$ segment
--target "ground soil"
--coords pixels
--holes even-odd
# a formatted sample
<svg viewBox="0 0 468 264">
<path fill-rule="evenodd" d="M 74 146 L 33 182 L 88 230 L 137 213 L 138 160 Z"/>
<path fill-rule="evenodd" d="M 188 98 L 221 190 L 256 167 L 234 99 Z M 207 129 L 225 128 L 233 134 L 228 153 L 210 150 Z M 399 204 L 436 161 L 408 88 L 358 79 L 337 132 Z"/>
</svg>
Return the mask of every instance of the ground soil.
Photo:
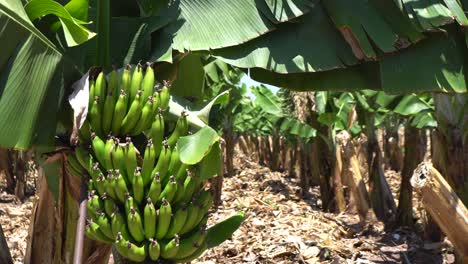
<svg viewBox="0 0 468 264">
<path fill-rule="evenodd" d="M 209 223 L 215 223 L 241 210 L 246 212 L 247 219 L 228 241 L 216 248 L 208 251 L 195 263 L 203 264 L 220 263 L 413 263 L 453 263 L 453 249 L 448 241 L 440 243 L 425 243 L 420 238 L 418 220 L 415 228 L 395 228 L 386 230 L 381 222 L 371 223 L 364 227 L 360 226 L 358 217 L 350 212 L 339 214 L 325 212 L 320 208 L 321 202 L 318 187 L 311 188 L 310 193 L 303 194 L 298 184 L 298 180 L 287 176 L 285 172 L 274 172 L 251 161 L 241 154 L 237 154 L 235 163 L 236 173 L 234 177 L 225 179 L 222 198 L 223 204 L 211 215 Z M 23 202 L 17 201 L 13 195 L 5 193 L 1 187 L 5 185 L 0 176 L 0 223 L 4 230 L 15 263 L 21 263 L 26 249 L 31 210 L 36 197 L 32 194 Z M 399 174 L 392 171 L 385 171 L 396 198 L 400 179 Z M 34 181 L 29 177 L 28 190 L 34 191 Z M 416 196 L 414 209 L 417 216 L 419 206 Z"/>
</svg>

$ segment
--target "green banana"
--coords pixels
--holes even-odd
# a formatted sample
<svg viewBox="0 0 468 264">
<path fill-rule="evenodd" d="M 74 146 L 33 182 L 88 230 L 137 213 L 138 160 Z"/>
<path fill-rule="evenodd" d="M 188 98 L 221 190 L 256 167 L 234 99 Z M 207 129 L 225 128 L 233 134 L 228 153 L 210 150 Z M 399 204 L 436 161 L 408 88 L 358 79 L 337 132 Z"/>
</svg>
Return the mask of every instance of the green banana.
<svg viewBox="0 0 468 264">
<path fill-rule="evenodd" d="M 184 196 L 185 189 L 184 188 L 183 182 L 180 182 L 176 180 L 177 184 L 177 190 L 172 201 L 173 204 L 177 204 L 178 205 L 180 201 L 181 201 Z"/>
<path fill-rule="evenodd" d="M 86 226 L 85 233 L 89 238 L 105 243 L 113 243 L 114 241 L 113 239 L 108 237 L 103 233 L 101 228 L 100 228 L 99 224 L 95 223 L 92 219 L 88 219 L 87 222 Z"/>
<path fill-rule="evenodd" d="M 160 154 L 163 145 L 164 133 L 165 126 L 164 122 L 164 118 L 161 111 L 156 115 L 156 116 L 155 120 L 153 122 L 149 131 L 149 136 L 152 140 L 154 146 L 154 150 L 156 154 L 156 158 L 158 158 Z"/>
<path fill-rule="evenodd" d="M 163 198 L 162 203 L 159 210 L 159 214 L 157 222 L 156 237 L 156 239 L 160 240 L 163 239 L 167 232 L 169 227 L 172 213 L 172 209 L 170 204 L 167 200 Z"/>
<path fill-rule="evenodd" d="M 170 94 L 168 86 L 170 86 L 171 85 L 167 82 L 165 82 L 164 85 L 160 91 L 159 90 L 160 104 L 161 105 L 160 107 L 165 110 L 168 108 L 170 98 Z"/>
<path fill-rule="evenodd" d="M 151 175 L 156 159 L 156 155 L 154 151 L 153 144 L 151 139 L 149 139 L 144 153 L 141 174 L 143 180 L 144 186 L 149 185 L 147 184 L 151 182 Z"/>
<path fill-rule="evenodd" d="M 133 188 L 133 194 L 135 201 L 139 204 L 141 204 L 142 201 L 145 193 L 144 192 L 144 184 L 143 179 L 141 175 L 141 169 L 142 168 L 138 167 L 135 169 L 132 186 Z"/>
<path fill-rule="evenodd" d="M 142 68 L 140 64 L 139 63 L 135 69 L 134 69 L 130 84 L 129 94 L 129 98 L 130 102 L 134 101 L 138 92 L 140 89 L 142 78 L 143 80 Z"/>
<path fill-rule="evenodd" d="M 97 178 L 94 182 L 95 187 L 99 194 L 99 195 L 103 195 L 106 191 L 106 180 L 103 173 L 101 171 Z"/>
<path fill-rule="evenodd" d="M 115 105 L 113 116 L 112 120 L 111 131 L 114 135 L 118 134 L 121 128 L 122 123 L 126 115 L 127 111 L 128 100 L 127 95 L 124 90 L 121 90 L 121 92 L 119 96 Z"/>
<path fill-rule="evenodd" d="M 101 119 L 102 113 L 100 105 L 100 97 L 96 96 L 93 101 L 88 113 L 89 115 L 91 127 L 95 133 L 102 136 L 103 134 Z"/>
<path fill-rule="evenodd" d="M 181 164 L 181 165 L 176 176 L 176 180 L 178 184 L 177 192 L 176 193 L 174 198 L 173 203 L 177 204 L 182 201 L 185 195 L 186 190 L 185 189 L 186 185 L 184 184 L 188 174 L 192 175 L 191 174 L 190 170 L 188 169 L 188 165 L 184 164 Z"/>
<path fill-rule="evenodd" d="M 179 182 L 183 183 L 185 180 L 189 170 L 188 171 L 189 166 L 187 164 L 181 163 L 181 164 L 176 174 L 176 180 Z"/>
<path fill-rule="evenodd" d="M 123 148 L 120 144 L 120 140 L 116 138 L 115 140 L 115 144 L 113 150 L 111 154 L 112 158 L 112 167 L 116 170 L 120 170 L 125 179 L 125 175 L 126 171 L 125 165 L 125 161 L 126 157 L 125 156 L 125 152 Z"/>
<path fill-rule="evenodd" d="M 180 243 L 179 249 L 177 253 L 177 258 L 184 258 L 188 257 L 194 253 L 204 242 L 206 238 L 207 234 L 206 228 L 202 227 L 201 227 L 199 231 L 195 232 L 194 234 L 187 238 L 183 239 L 180 240 L 179 245 Z"/>
<path fill-rule="evenodd" d="M 95 164 L 94 162 L 91 168 L 90 175 L 92 179 L 96 181 L 100 173 L 102 173 L 102 172 L 99 166 L 100 166 L 99 162 L 95 162 Z"/>
<path fill-rule="evenodd" d="M 178 172 L 182 163 L 180 160 L 179 153 L 177 146 L 175 146 L 172 150 L 171 154 L 170 163 L 168 169 L 169 173 L 170 173 L 175 176 Z"/>
<path fill-rule="evenodd" d="M 96 195 L 94 190 L 88 192 L 87 209 L 88 214 L 94 218 L 96 216 L 96 212 L 102 208 L 102 203 L 98 195 Z"/>
<path fill-rule="evenodd" d="M 89 179 L 88 184 L 88 192 L 91 191 L 96 190 L 95 181 L 93 179 Z"/>
<path fill-rule="evenodd" d="M 126 200 L 124 205 L 125 207 L 125 211 L 128 217 L 128 214 L 129 216 L 131 212 L 131 208 L 133 208 L 139 213 L 137 205 L 136 205 L 134 200 L 132 196 L 128 193 L 126 195 Z"/>
<path fill-rule="evenodd" d="M 150 198 L 148 198 L 144 210 L 144 218 L 143 216 L 144 224 L 144 228 L 145 238 L 150 239 L 154 237 L 156 232 L 156 228 L 157 214 L 156 209 L 153 204 Z"/>
<path fill-rule="evenodd" d="M 137 167 L 137 154 L 136 149 L 132 142 L 130 137 L 126 137 L 126 147 L 125 156 L 126 154 L 125 161 L 126 170 L 128 181 L 128 182 L 132 183 L 133 181 L 133 177 L 135 170 Z"/>
<path fill-rule="evenodd" d="M 130 239 L 129 231 L 128 231 L 126 223 L 125 218 L 120 212 L 118 208 L 117 207 L 111 215 L 111 227 L 113 235 L 113 237 L 117 237 L 119 232 L 126 240 Z"/>
<path fill-rule="evenodd" d="M 161 243 L 160 250 L 160 254 L 162 258 L 167 259 L 171 259 L 175 257 L 176 256 L 179 249 L 179 238 L 177 234 L 176 236 L 167 243 Z"/>
<path fill-rule="evenodd" d="M 147 196 L 150 198 L 153 203 L 157 203 L 161 192 L 161 184 L 160 180 L 159 173 L 155 173 L 153 179 L 149 188 Z"/>
<path fill-rule="evenodd" d="M 127 255 L 129 260 L 136 262 L 142 262 L 146 259 L 147 253 L 147 248 L 146 244 L 141 245 L 143 246 L 138 246 L 128 241 L 127 242 L 128 253 Z"/>
<path fill-rule="evenodd" d="M 192 199 L 192 197 L 200 182 L 200 181 L 199 177 L 198 177 L 189 171 L 188 170 L 188 174 L 184 182 L 184 195 L 182 199 L 181 200 L 182 202 L 187 203 Z"/>
<path fill-rule="evenodd" d="M 119 231 L 116 237 L 115 246 L 115 247 L 119 254 L 125 258 L 128 258 L 129 248 L 128 250 L 127 244 L 128 240 L 124 238 L 122 234 Z"/>
<path fill-rule="evenodd" d="M 160 99 L 160 95 L 158 91 L 159 89 L 159 83 L 156 83 L 154 87 L 156 90 L 153 94 L 154 105 L 153 110 L 153 116 L 156 116 L 158 113 L 163 111 L 160 104 L 161 103 Z"/>
<path fill-rule="evenodd" d="M 203 208 L 207 207 L 210 208 L 213 202 L 213 196 L 210 191 L 204 190 L 202 190 L 199 195 L 196 201 L 196 204 Z"/>
<path fill-rule="evenodd" d="M 160 247 L 159 243 L 155 240 L 151 238 L 149 240 L 149 244 L 148 251 L 150 259 L 154 261 L 158 260 L 160 256 Z"/>
<path fill-rule="evenodd" d="M 188 207 L 187 209 L 188 213 L 187 219 L 179 233 L 181 235 L 185 234 L 192 230 L 195 225 L 196 221 L 199 219 L 200 209 L 199 207 L 192 202 L 191 202 Z"/>
<path fill-rule="evenodd" d="M 187 113 L 184 109 L 181 113 L 181 115 L 178 119 L 174 130 L 170 136 L 167 140 L 167 144 L 172 147 L 176 144 L 178 139 L 182 136 L 186 136 L 188 132 L 188 128 Z"/>
<path fill-rule="evenodd" d="M 173 217 L 169 228 L 165 236 L 165 238 L 170 238 L 178 234 L 184 225 L 187 219 L 188 213 L 186 206 L 182 206 L 178 209 L 177 209 Z"/>
<path fill-rule="evenodd" d="M 160 201 L 164 198 L 170 203 L 173 199 L 177 191 L 177 183 L 174 176 L 170 176 L 169 182 L 166 184 L 164 188 L 159 197 L 158 201 Z"/>
<path fill-rule="evenodd" d="M 101 71 L 97 77 L 96 79 L 95 86 L 95 95 L 104 100 L 105 97 L 107 93 L 106 92 L 106 83 L 105 76 L 103 71 Z M 101 107 L 102 109 L 102 106 Z"/>
<path fill-rule="evenodd" d="M 131 65 L 127 64 L 124 70 L 123 69 L 120 85 L 120 91 L 124 91 L 127 94 L 129 94 L 130 90 L 131 78 Z M 126 111 L 128 109 L 125 109 L 125 113 Z M 128 102 L 128 98 L 126 98 L 127 100 Z"/>
<path fill-rule="evenodd" d="M 112 122 L 114 111 L 115 100 L 113 95 L 108 94 L 105 98 L 105 100 L 103 110 L 102 121 L 101 119 L 102 127 L 102 131 L 105 135 L 111 132 Z"/>
<path fill-rule="evenodd" d="M 141 91 L 138 91 L 136 95 L 134 100 L 133 100 L 127 113 L 125 117 L 122 122 L 121 127 L 120 133 L 124 135 L 129 134 L 133 129 L 139 121 L 142 109 L 141 104 L 140 106 L 141 96 Z"/>
<path fill-rule="evenodd" d="M 119 94 L 119 76 L 117 71 L 114 66 L 113 69 L 108 75 L 108 82 L 107 93 L 108 95 L 112 95 L 114 100 L 116 99 L 118 94 Z"/>
<path fill-rule="evenodd" d="M 125 196 L 127 192 L 128 194 L 128 190 L 126 182 L 121 173 L 120 170 L 116 169 L 114 173 L 115 173 L 115 189 L 114 191 L 119 201 L 123 203 L 125 202 Z"/>
<path fill-rule="evenodd" d="M 112 199 L 117 200 L 119 200 L 115 191 L 116 183 L 113 170 L 108 170 L 108 173 L 106 179 L 104 183 L 105 191 Z"/>
<path fill-rule="evenodd" d="M 145 238 L 142 220 L 140 214 L 134 209 L 136 208 L 131 207 L 130 210 L 130 214 L 128 214 L 127 219 L 127 223 L 129 231 L 129 232 L 134 239 L 138 242 L 142 242 Z"/>
<path fill-rule="evenodd" d="M 149 63 L 148 61 L 145 73 L 141 84 L 142 94 L 143 98 L 147 98 L 153 95 L 153 90 L 155 82 L 155 76 L 152 63 Z"/>
<path fill-rule="evenodd" d="M 137 135 L 148 129 L 152 125 L 153 117 L 154 119 L 153 113 L 154 101 L 152 97 L 150 96 L 146 102 L 141 104 L 142 109 L 140 118 L 137 123 L 133 129 L 132 135 Z M 141 100 L 142 102 L 145 100 Z M 144 98 L 146 97 L 141 97 Z"/>
<path fill-rule="evenodd" d="M 164 141 L 163 145 L 164 145 L 159 155 L 159 158 L 156 165 L 151 174 L 154 175 L 158 171 L 161 178 L 161 182 L 165 182 L 166 175 L 168 170 L 169 162 L 170 162 L 171 150 L 166 142 Z"/>
<path fill-rule="evenodd" d="M 113 200 L 108 197 L 107 193 L 104 193 L 101 197 L 102 201 L 103 199 L 104 209 L 105 213 L 110 217 L 114 211 L 117 206 Z"/>
<path fill-rule="evenodd" d="M 112 159 L 111 154 L 112 150 L 114 147 L 114 140 L 112 137 L 108 137 L 104 145 L 103 157 L 103 161 L 99 160 L 99 163 L 107 170 L 112 169 Z"/>
<path fill-rule="evenodd" d="M 111 226 L 109 220 L 104 212 L 100 211 L 99 210 L 96 214 L 96 223 L 99 225 L 100 229 L 105 236 L 111 239 L 112 239 L 113 236 Z"/>
<path fill-rule="evenodd" d="M 185 258 L 177 258 L 173 260 L 177 263 L 188 263 L 200 257 L 208 247 L 207 243 L 206 242 L 199 246 L 193 254 Z"/>
<path fill-rule="evenodd" d="M 83 123 L 80 129 L 79 130 L 79 140 L 82 144 L 86 143 L 86 144 L 91 141 L 91 135 L 90 128 L 90 124 L 88 119 L 86 119 Z"/>
<path fill-rule="evenodd" d="M 83 168 L 88 169 L 90 162 L 90 153 L 83 147 L 80 146 L 75 148 L 75 154 L 78 161 Z"/>
<path fill-rule="evenodd" d="M 90 109 L 93 102 L 96 96 L 98 96 L 95 91 L 95 80 L 91 79 L 89 82 L 89 94 L 88 109 Z"/>
</svg>

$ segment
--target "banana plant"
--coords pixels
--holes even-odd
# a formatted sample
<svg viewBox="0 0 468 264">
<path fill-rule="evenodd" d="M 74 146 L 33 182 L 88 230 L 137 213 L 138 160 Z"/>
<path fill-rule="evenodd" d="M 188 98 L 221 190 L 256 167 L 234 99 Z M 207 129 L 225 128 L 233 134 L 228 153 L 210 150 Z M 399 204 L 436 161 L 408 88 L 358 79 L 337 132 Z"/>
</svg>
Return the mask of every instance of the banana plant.
<svg viewBox="0 0 468 264">
<path fill-rule="evenodd" d="M 3 130 L 0 140 L 2 146 L 26 149 L 36 145 L 41 152 L 53 153 L 55 146 L 65 142 L 63 135 L 71 129 L 71 113 L 65 99 L 71 92 L 70 85 L 92 67 L 98 65 L 109 71 L 112 63 L 117 65 L 136 64 L 142 59 L 158 62 L 156 77 L 160 80 L 174 80 L 174 94 L 186 97 L 194 96 L 200 98 L 204 87 L 202 56 L 209 54 L 228 64 L 251 70 L 251 75 L 254 79 L 290 89 L 303 90 L 359 90 L 367 88 L 380 89 L 394 93 L 404 93 L 424 91 L 451 92 L 467 92 L 463 55 L 466 44 L 460 32 L 468 23 L 463 7 L 459 2 L 438 0 L 428 7 L 423 0 L 379 3 L 370 3 L 360 0 L 352 5 L 348 1 L 338 0 L 322 2 L 313 0 L 280 2 L 243 0 L 239 2 L 216 0 L 191 1 L 187 0 L 158 2 L 143 0 L 132 2 L 124 0 L 86 1 L 0 0 L 0 20 L 5 27 L 0 34 L 3 43 L 7 43 L 0 57 L 0 123 Z M 53 158 L 45 154 L 44 159 L 48 161 L 44 166 L 50 188 L 60 206 L 69 208 L 69 219 L 76 216 L 66 191 L 60 191 L 61 186 L 75 185 L 72 180 L 58 177 L 60 169 L 51 162 Z M 64 262 L 70 251 L 59 247 L 69 244 L 59 241 L 58 246 L 53 245 L 48 248 L 50 259 L 35 258 L 36 254 L 27 254 L 44 263 Z M 42 209 L 54 205 L 53 199 L 41 199 Z M 43 219 L 56 219 L 52 214 Z M 54 226 L 68 228 L 65 223 Z"/>
</svg>

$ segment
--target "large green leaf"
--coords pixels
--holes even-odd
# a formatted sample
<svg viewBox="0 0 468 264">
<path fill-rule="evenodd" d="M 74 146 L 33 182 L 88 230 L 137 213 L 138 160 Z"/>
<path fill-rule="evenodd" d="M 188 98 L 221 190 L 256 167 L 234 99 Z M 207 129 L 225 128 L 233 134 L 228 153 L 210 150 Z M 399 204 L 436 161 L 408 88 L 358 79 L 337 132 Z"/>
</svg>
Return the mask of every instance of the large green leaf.
<svg viewBox="0 0 468 264">
<path fill-rule="evenodd" d="M 278 97 L 274 94 L 269 89 L 262 85 L 252 89 L 253 94 L 256 96 L 255 100 L 255 104 L 259 106 L 262 110 L 269 114 L 279 117 L 284 115 L 281 104 Z"/>
<path fill-rule="evenodd" d="M 303 123 L 296 119 L 290 118 L 285 118 L 282 122 L 280 126 L 280 130 L 284 133 L 287 132 L 290 134 L 295 135 L 301 138 L 305 139 L 309 139 L 316 136 L 316 129 L 307 124 Z"/>
<path fill-rule="evenodd" d="M 181 96 L 189 96 L 201 99 L 203 92 L 204 85 L 205 73 L 201 60 L 200 56 L 192 53 L 185 56 L 180 63 L 178 69 L 177 78 L 173 83 L 171 89 L 174 95 Z"/>
<path fill-rule="evenodd" d="M 26 12 L 32 21 L 42 17 L 50 14 L 54 15 L 58 17 L 62 25 L 66 41 L 69 47 L 75 46 L 83 43 L 87 41 L 97 35 L 89 30 L 85 27 L 81 25 L 87 23 L 71 16 L 67 9 L 56 1 L 48 0 L 30 0 L 25 7 Z"/>
<path fill-rule="evenodd" d="M 399 114 L 406 116 L 414 115 L 418 113 L 422 112 L 426 110 L 434 110 L 433 106 L 429 105 L 416 95 L 407 95 L 402 98 L 394 109 L 393 111 Z"/>
<path fill-rule="evenodd" d="M 435 91 L 464 92 L 468 91 L 466 81 L 464 59 L 466 47 L 463 41 L 459 40 L 456 36 L 457 34 L 454 29 L 450 29 L 446 34 L 434 34 L 431 38 L 421 42 L 408 49 L 382 59 L 380 65 L 382 84 L 383 89 L 388 93 L 405 93 L 423 91 Z"/>
<path fill-rule="evenodd" d="M 245 214 L 244 212 L 240 212 L 224 220 L 209 228 L 207 235 L 206 242 L 209 248 L 215 247 L 222 243 L 226 240 L 230 238 L 235 231 L 239 228 L 242 223 L 246 218 Z"/>
<path fill-rule="evenodd" d="M 167 12 L 169 10 L 179 10 L 178 21 L 163 29 L 164 35 L 173 38 L 173 48 L 181 52 L 197 50 L 207 50 L 235 46 L 262 35 L 274 29 L 274 23 L 289 20 L 304 14 L 316 1 L 312 0 L 285 0 L 281 1 L 263 0 L 239 0 L 235 1 L 213 0 L 200 0 L 196 1 L 188 0 L 177 0 L 171 2 L 161 13 Z"/>
<path fill-rule="evenodd" d="M 7 147 L 13 147 L 25 149 L 35 144 L 44 145 L 51 144 L 55 131 L 59 106 L 63 97 L 63 89 L 65 84 L 66 71 L 71 71 L 73 66 L 66 64 L 62 55 L 50 41 L 33 26 L 19 0 L 0 0 L 0 43 L 2 43 L 2 52 L 0 52 L 0 113 L 0 124 L 2 131 L 0 138 L 0 145 Z"/>
<path fill-rule="evenodd" d="M 350 1 L 344 0 L 328 0 L 323 2 L 331 18 L 351 46 L 356 57 L 360 59 L 375 58 L 376 52 L 372 46 L 371 41 L 384 52 L 391 52 L 396 50 L 396 43 L 398 39 L 398 33 L 394 32 L 389 24 L 372 5 L 371 1 L 359 0 Z M 349 15 L 352 11 L 353 15 Z"/>
<path fill-rule="evenodd" d="M 203 158 L 200 164 L 200 177 L 203 179 L 208 179 L 218 175 L 218 174 L 220 170 L 221 162 L 223 161 L 220 147 L 219 142 L 215 142 L 211 148 L 210 152 Z"/>
<path fill-rule="evenodd" d="M 309 14 L 303 16 L 296 22 L 284 23 L 280 24 L 276 30 L 239 46 L 212 51 L 215 56 L 230 64 L 244 68 L 260 68 L 265 69 L 279 73 L 293 73 L 312 72 L 329 70 L 339 68 L 358 63 L 358 61 L 353 55 L 352 51 L 336 29 L 319 4 L 312 9 Z"/>
<path fill-rule="evenodd" d="M 196 164 L 202 160 L 205 156 L 209 154 L 212 147 L 215 143 L 219 141 L 219 136 L 215 130 L 208 126 L 206 126 L 201 129 L 192 135 L 186 136 L 179 138 L 177 143 L 177 147 L 179 150 L 180 159 L 183 163 L 192 165 Z"/>
<path fill-rule="evenodd" d="M 257 37 L 273 29 L 273 24 L 267 20 L 263 18 L 254 1 L 250 0 L 225 1 L 223 0 L 200 0 L 196 1 L 186 0 L 178 0 L 171 4 L 175 8 L 180 8 L 179 22 L 172 24 L 167 30 L 167 34 L 173 35 L 173 48 L 182 52 L 186 50 L 204 50 L 237 45 L 246 41 Z"/>
</svg>

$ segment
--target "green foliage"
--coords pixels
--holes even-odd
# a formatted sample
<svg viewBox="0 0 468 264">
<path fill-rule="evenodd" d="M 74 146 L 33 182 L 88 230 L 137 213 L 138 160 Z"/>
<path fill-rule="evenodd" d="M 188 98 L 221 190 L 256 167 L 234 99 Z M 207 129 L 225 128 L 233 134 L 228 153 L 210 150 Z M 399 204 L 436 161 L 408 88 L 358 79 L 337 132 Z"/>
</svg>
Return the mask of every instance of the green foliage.
<svg viewBox="0 0 468 264">
<path fill-rule="evenodd" d="M 206 126 L 201 129 L 192 135 L 182 137 L 177 141 L 177 146 L 179 150 L 180 159 L 183 163 L 188 164 L 195 164 L 200 162 L 205 156 L 209 154 L 211 149 L 215 143 L 219 141 L 219 137 L 216 131 L 209 127 L 210 126 Z"/>
<path fill-rule="evenodd" d="M 90 31 L 82 25 L 88 23 L 72 16 L 68 11 L 66 7 L 62 6 L 58 2 L 50 0 L 31 0 L 26 4 L 25 9 L 30 19 L 33 21 L 47 15 L 54 15 L 58 17 L 63 29 L 66 41 L 68 46 L 71 47 L 79 45 L 93 38 L 96 34 Z M 86 12 L 80 11 L 88 9 L 87 1 L 74 1 L 73 5 L 69 5 L 68 8 L 74 10 L 76 14 L 83 18 L 87 17 Z"/>
<path fill-rule="evenodd" d="M 35 28 L 19 0 L 0 1 L 0 23 L 3 27 L 0 33 L 0 42 L 3 43 L 0 55 L 0 112 L 0 123 L 2 127 L 2 132 L 0 138 L 0 145 L 7 147 L 14 147 L 24 149 L 29 148 L 33 145 L 52 145 L 57 123 L 57 114 L 62 101 L 65 85 L 69 85 L 70 75 L 74 70 L 70 62 L 65 60 L 61 51 L 39 31 Z"/>
</svg>

